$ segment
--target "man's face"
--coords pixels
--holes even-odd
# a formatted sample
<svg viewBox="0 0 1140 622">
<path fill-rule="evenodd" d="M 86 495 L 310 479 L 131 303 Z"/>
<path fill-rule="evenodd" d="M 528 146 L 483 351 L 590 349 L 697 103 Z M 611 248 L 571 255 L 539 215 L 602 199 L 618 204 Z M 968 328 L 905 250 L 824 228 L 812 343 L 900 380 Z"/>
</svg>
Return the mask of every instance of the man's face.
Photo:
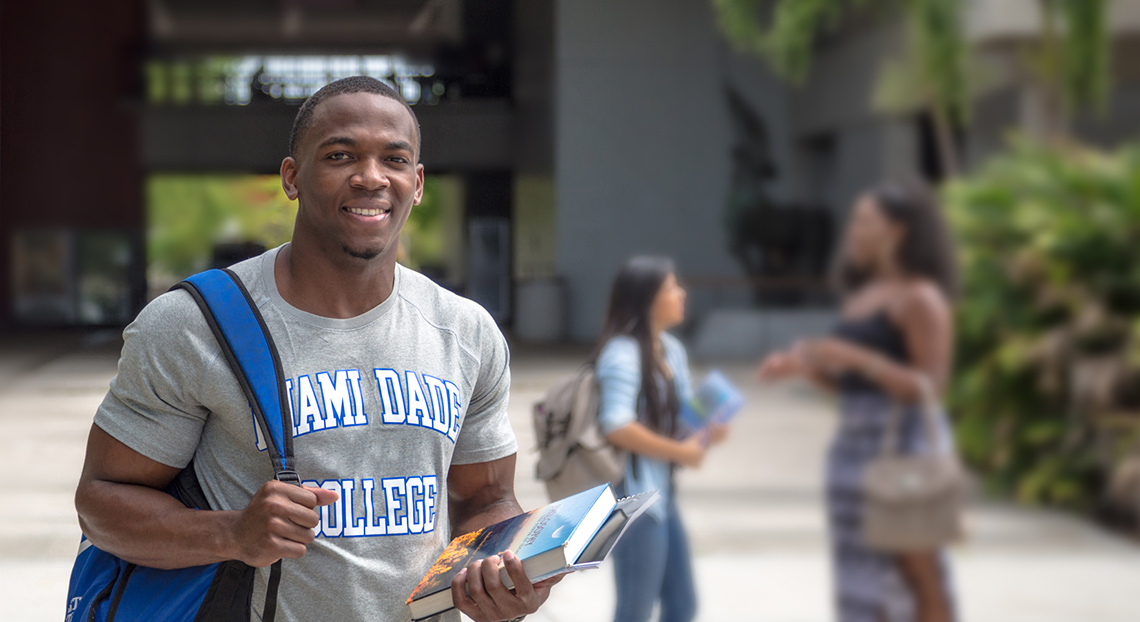
<svg viewBox="0 0 1140 622">
<path fill-rule="evenodd" d="M 423 193 L 423 168 L 418 162 L 417 131 L 412 117 L 400 102 L 372 93 L 354 93 L 335 96 L 321 102 L 313 112 L 312 123 L 302 136 L 295 158 L 286 158 L 282 166 L 282 183 L 288 197 L 299 201 L 297 232 L 311 236 L 323 251 L 343 254 L 364 261 L 396 253 L 399 233 L 406 222 L 413 205 L 418 204 Z"/>
</svg>

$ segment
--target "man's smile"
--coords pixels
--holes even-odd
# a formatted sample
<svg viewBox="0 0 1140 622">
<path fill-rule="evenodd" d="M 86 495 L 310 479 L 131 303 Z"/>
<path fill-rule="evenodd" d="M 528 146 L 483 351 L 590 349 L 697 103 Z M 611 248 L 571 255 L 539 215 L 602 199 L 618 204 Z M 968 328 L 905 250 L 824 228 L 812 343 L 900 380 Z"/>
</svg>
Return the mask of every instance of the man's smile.
<svg viewBox="0 0 1140 622">
<path fill-rule="evenodd" d="M 370 218 L 386 216 L 390 213 L 392 209 L 390 205 L 376 205 L 373 201 L 368 205 L 345 205 L 342 209 L 349 213 L 357 216 Z"/>
</svg>

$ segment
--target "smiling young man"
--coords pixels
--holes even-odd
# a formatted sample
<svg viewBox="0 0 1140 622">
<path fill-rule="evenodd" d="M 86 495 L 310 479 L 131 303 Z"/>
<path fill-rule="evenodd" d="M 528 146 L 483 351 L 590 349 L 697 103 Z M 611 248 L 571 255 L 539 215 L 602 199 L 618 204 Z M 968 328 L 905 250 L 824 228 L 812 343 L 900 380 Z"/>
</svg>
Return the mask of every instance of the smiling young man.
<svg viewBox="0 0 1140 622">
<path fill-rule="evenodd" d="M 299 204 L 292 242 L 233 267 L 256 302 L 279 349 L 291 402 L 297 463 L 303 487 L 274 481 L 248 404 L 200 310 L 184 290 L 161 295 L 126 329 L 119 371 L 96 414 L 76 499 L 82 530 L 96 546 L 141 565 L 176 569 L 236 558 L 260 569 L 258 585 L 263 592 L 270 563 L 285 557 L 277 613 L 284 620 L 408 620 L 405 599 L 452 536 L 522 513 L 512 490 L 517 444 L 506 415 L 510 379 L 506 341 L 489 315 L 476 304 L 449 293 L 396 262 L 399 233 L 423 192 L 423 168 L 419 161 L 419 129 L 413 112 L 394 90 L 372 78 L 354 77 L 331 83 L 312 96 L 299 110 L 281 173 L 284 192 Z M 530 586 L 516 557 L 471 564 L 452 584 L 456 606 L 478 622 L 514 619 L 538 609 L 555 580 Z M 189 510 L 161 491 L 191 460 L 213 511 Z M 503 562 L 519 589 L 509 592 L 499 580 L 498 563 Z M 252 608 L 257 619 L 263 597 L 255 592 Z"/>
</svg>

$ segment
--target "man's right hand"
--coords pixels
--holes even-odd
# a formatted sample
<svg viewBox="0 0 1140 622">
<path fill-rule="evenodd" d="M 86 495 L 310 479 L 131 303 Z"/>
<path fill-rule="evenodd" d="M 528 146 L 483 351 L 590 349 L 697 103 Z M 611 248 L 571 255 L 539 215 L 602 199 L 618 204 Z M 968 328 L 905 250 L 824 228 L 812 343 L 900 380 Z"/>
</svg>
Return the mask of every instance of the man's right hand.
<svg viewBox="0 0 1140 622">
<path fill-rule="evenodd" d="M 93 544 L 130 562 L 154 568 L 182 568 L 238 559 L 253 566 L 266 566 L 283 557 L 300 558 L 314 538 L 313 528 L 320 522 L 318 508 L 335 502 L 338 497 L 334 492 L 317 488 L 304 488 L 276 481 L 264 483 L 244 510 L 206 511 L 190 509 L 164 490 L 182 469 L 157 462 L 128 447 L 94 424 L 88 442 L 87 455 L 76 494 L 76 505 L 81 528 Z"/>
<path fill-rule="evenodd" d="M 277 481 L 269 481 L 260 488 L 246 508 L 238 514 L 232 531 L 235 558 L 255 567 L 269 566 L 281 558 L 300 558 L 305 554 L 307 547 L 315 538 L 313 530 L 319 523 L 320 517 L 317 508 L 335 503 L 339 497 L 336 492 L 319 488 L 297 486 Z"/>
</svg>

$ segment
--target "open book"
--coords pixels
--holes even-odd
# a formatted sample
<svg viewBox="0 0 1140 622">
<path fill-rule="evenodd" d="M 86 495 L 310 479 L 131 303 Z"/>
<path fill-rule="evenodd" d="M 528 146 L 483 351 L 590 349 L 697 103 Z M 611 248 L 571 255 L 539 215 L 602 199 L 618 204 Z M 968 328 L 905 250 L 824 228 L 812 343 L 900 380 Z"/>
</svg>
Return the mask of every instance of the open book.
<svg viewBox="0 0 1140 622">
<path fill-rule="evenodd" d="M 654 491 L 617 500 L 609 483 L 594 488 L 468 534 L 453 539 L 407 600 L 414 621 L 429 617 L 454 607 L 450 584 L 458 572 L 473 561 L 511 550 L 518 556 L 528 577 L 533 583 L 560 574 L 599 566 L 628 527 L 645 509 L 659 498 L 659 493 Z M 515 586 L 504 568 L 500 568 L 500 578 L 509 589 Z"/>
</svg>

